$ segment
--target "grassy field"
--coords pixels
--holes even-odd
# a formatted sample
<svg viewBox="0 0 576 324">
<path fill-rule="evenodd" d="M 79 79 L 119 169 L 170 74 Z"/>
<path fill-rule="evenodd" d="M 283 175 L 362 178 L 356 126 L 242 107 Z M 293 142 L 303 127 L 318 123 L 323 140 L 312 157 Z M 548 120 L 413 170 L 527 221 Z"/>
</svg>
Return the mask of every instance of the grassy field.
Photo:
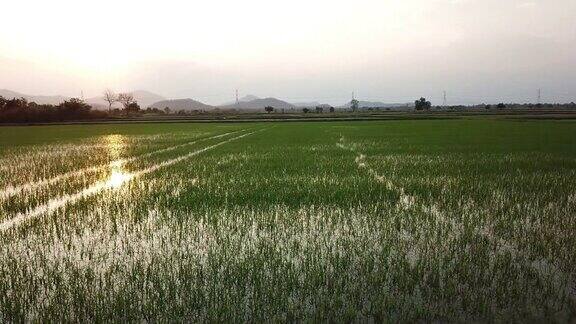
<svg viewBox="0 0 576 324">
<path fill-rule="evenodd" d="M 576 311 L 576 121 L 426 120 L 408 121 L 295 123 L 78 125 L 0 128 L 0 321 L 151 321 L 155 320 L 226 321 L 289 321 L 294 320 L 371 321 L 575 321 Z"/>
</svg>

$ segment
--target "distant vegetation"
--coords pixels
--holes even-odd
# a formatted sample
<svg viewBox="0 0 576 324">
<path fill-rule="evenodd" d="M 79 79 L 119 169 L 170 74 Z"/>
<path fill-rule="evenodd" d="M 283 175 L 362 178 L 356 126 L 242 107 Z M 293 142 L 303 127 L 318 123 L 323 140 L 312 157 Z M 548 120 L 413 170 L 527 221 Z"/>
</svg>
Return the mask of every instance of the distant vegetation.
<svg viewBox="0 0 576 324">
<path fill-rule="evenodd" d="M 0 122 L 5 123 L 47 122 L 53 122 L 103 118 L 107 117 L 109 113 L 91 110 L 91 107 L 81 100 L 76 98 L 69 99 L 58 105 L 51 105 L 47 104 L 39 105 L 34 102 L 29 102 L 24 98 L 20 98 L 6 99 L 0 96 Z"/>
<path fill-rule="evenodd" d="M 143 111 L 130 93 L 126 93 L 115 95 L 109 92 L 111 102 L 108 111 L 95 110 L 83 100 L 78 98 L 71 98 L 57 105 L 47 104 L 38 104 L 34 102 L 30 102 L 24 98 L 18 98 L 6 99 L 0 95 L 0 123 L 30 123 L 57 122 L 117 118 L 147 114 L 163 114 L 166 112 L 153 108 L 149 108 Z M 117 101 L 122 102 L 124 109 L 111 109 L 112 104 Z"/>
<path fill-rule="evenodd" d="M 164 115 L 187 116 L 202 116 L 209 118 L 248 114 L 258 113 L 258 109 L 239 109 L 209 106 L 191 99 L 167 100 L 156 103 L 150 107 L 142 110 L 133 93 L 116 93 L 110 90 L 105 90 L 102 98 L 107 104 L 107 110 L 94 109 L 88 102 L 78 98 L 70 98 L 58 104 L 38 104 L 23 97 L 10 99 L 0 96 L 0 123 L 31 123 L 60 122 L 105 119 L 139 118 L 146 115 L 151 117 Z M 259 101 L 259 104 L 266 102 L 275 102 L 279 105 L 271 104 L 264 106 L 260 113 L 273 114 L 305 114 L 312 113 L 321 114 L 326 112 L 335 113 L 368 113 L 394 111 L 407 111 L 414 110 L 418 111 L 473 112 L 489 111 L 570 110 L 576 110 L 576 106 L 574 102 L 567 104 L 528 104 L 500 103 L 495 105 L 487 104 L 482 104 L 470 106 L 459 105 L 445 106 L 432 106 L 431 102 L 423 98 L 415 101 L 413 107 L 405 106 L 382 107 L 374 106 L 364 106 L 364 104 L 376 104 L 353 99 L 349 104 L 336 108 L 326 104 L 322 104 L 311 107 L 296 108 L 295 106 L 286 106 L 285 102 L 275 101 L 276 99 L 268 98 L 264 99 L 256 99 L 243 104 Z M 122 108 L 113 108 L 115 103 L 120 103 Z M 188 109 L 180 109 L 184 106 Z"/>
</svg>

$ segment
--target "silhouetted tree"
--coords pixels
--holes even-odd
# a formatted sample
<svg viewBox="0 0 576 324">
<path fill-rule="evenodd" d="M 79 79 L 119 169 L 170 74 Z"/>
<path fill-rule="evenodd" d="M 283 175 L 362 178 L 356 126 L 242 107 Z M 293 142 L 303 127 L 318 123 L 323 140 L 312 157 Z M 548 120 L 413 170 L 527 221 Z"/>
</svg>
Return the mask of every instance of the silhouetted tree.
<svg viewBox="0 0 576 324">
<path fill-rule="evenodd" d="M 85 103 L 82 99 L 76 98 L 72 98 L 65 101 L 58 105 L 57 107 L 60 113 L 64 117 L 61 119 L 76 118 L 85 118 L 89 113 L 91 109 L 91 106 Z"/>
<path fill-rule="evenodd" d="M 104 92 L 104 100 L 108 102 L 109 107 L 108 112 L 111 112 L 111 108 L 113 104 L 117 101 L 118 101 L 118 97 L 112 90 L 108 89 L 107 88 Z"/>
<path fill-rule="evenodd" d="M 323 107 L 319 106 L 318 106 L 314 109 L 316 109 L 316 113 L 322 113 L 323 111 Z"/>
<path fill-rule="evenodd" d="M 0 96 L 0 110 L 1 112 L 4 108 L 6 104 L 7 100 L 8 99 L 3 98 L 5 97 Z"/>
<path fill-rule="evenodd" d="M 330 113 L 334 113 L 335 112 L 335 108 L 331 106 L 330 105 L 329 111 Z"/>
<path fill-rule="evenodd" d="M 145 113 L 152 114 L 164 114 L 164 111 L 160 110 L 157 108 L 148 107 L 147 109 L 146 107 Z"/>
<path fill-rule="evenodd" d="M 63 102 L 59 105 L 58 106 L 59 108 L 70 111 L 90 111 L 91 107 L 91 106 L 86 103 L 82 99 L 78 98 L 70 98 L 70 99 Z"/>
<path fill-rule="evenodd" d="M 133 101 L 135 102 L 131 102 L 125 109 L 127 114 L 136 113 L 138 113 L 140 111 L 140 107 L 137 102 Z"/>
<path fill-rule="evenodd" d="M 424 97 L 419 98 L 421 99 L 415 101 L 415 109 L 420 111 L 421 110 L 429 110 L 431 107 L 431 102 L 427 101 Z"/>
<path fill-rule="evenodd" d="M 165 107 L 164 110 L 164 111 L 166 114 L 170 114 L 171 111 L 169 107 Z"/>
<path fill-rule="evenodd" d="M 119 101 L 124 107 L 124 109 L 127 109 L 130 104 L 134 102 L 135 102 L 134 97 L 132 93 L 119 93 L 117 97 L 117 101 Z"/>
<path fill-rule="evenodd" d="M 270 113 L 274 111 L 274 108 L 270 106 L 267 106 L 264 108 L 267 113 Z"/>
<path fill-rule="evenodd" d="M 311 110 L 308 108 L 303 108 L 302 110 L 304 114 L 305 112 L 305 114 L 309 112 Z"/>
<path fill-rule="evenodd" d="M 7 100 L 6 100 L 4 105 L 4 109 L 8 110 L 17 109 L 23 109 L 27 108 L 28 102 L 25 98 L 15 98 Z"/>
<path fill-rule="evenodd" d="M 506 108 L 506 105 L 503 103 L 499 103 L 497 106 L 498 109 L 502 109 Z"/>
</svg>

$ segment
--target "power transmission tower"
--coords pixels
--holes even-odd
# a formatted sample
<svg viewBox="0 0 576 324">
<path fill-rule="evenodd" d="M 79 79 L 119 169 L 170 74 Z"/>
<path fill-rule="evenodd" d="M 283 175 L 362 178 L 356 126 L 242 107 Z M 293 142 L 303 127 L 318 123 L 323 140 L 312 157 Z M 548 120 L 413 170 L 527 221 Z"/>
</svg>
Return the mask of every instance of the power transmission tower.
<svg viewBox="0 0 576 324">
<path fill-rule="evenodd" d="M 447 105 L 447 95 L 446 91 L 443 91 L 443 106 L 446 107 Z"/>
<path fill-rule="evenodd" d="M 538 89 L 538 96 L 537 103 L 540 104 L 541 104 L 541 89 Z"/>
<path fill-rule="evenodd" d="M 352 102 L 355 98 L 355 94 L 353 90 L 352 95 Z"/>
<path fill-rule="evenodd" d="M 236 89 L 235 94 L 236 100 L 236 104 L 238 107 L 239 103 L 239 100 L 238 89 Z"/>
</svg>

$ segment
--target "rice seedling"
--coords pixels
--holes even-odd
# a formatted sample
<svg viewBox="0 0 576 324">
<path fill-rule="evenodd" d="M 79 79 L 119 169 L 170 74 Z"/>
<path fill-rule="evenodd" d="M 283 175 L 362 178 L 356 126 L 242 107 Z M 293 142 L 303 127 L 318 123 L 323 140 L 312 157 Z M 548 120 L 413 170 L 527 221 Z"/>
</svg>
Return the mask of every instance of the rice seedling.
<svg viewBox="0 0 576 324">
<path fill-rule="evenodd" d="M 571 321 L 576 317 L 576 191 L 573 185 L 576 179 L 576 124 L 569 122 L 525 122 L 494 120 L 458 120 L 336 123 L 184 124 L 62 126 L 0 129 L 0 135 L 12 136 L 16 140 L 2 142 L 0 213 L 0 321 L 431 321 Z M 21 132 L 33 132 L 32 140 L 19 142 Z"/>
</svg>

